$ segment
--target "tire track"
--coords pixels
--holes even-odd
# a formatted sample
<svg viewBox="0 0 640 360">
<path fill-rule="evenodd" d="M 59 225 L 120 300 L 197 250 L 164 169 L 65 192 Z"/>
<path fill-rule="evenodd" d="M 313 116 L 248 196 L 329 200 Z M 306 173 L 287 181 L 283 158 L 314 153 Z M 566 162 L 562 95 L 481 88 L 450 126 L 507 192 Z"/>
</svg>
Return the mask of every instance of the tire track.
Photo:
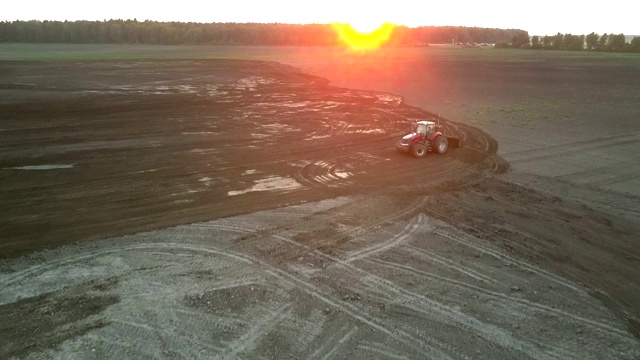
<svg viewBox="0 0 640 360">
<path fill-rule="evenodd" d="M 470 235 L 459 231 L 453 226 L 457 226 L 463 229 L 463 223 L 431 208 L 424 208 L 425 211 L 431 214 L 437 219 L 446 220 L 447 226 L 435 226 L 433 231 L 437 234 L 445 237 L 451 240 L 481 252 L 508 263 L 519 266 L 575 291 L 580 291 L 579 288 L 572 283 L 559 276 L 547 271 L 529 264 L 516 258 L 499 252 L 484 246 L 478 245 L 479 241 L 474 241 L 473 239 L 465 240 L 463 238 L 470 238 Z M 457 234 L 449 233 L 453 229 Z"/>
<path fill-rule="evenodd" d="M 479 333 L 485 340 L 494 341 L 499 345 L 510 346 L 511 340 L 515 344 L 519 344 L 518 350 L 523 350 L 530 355 L 535 354 L 536 350 L 528 345 L 512 339 L 499 328 L 494 328 L 466 314 L 448 307 L 438 302 L 421 295 L 399 287 L 391 282 L 355 266 L 348 262 L 315 249 L 314 254 L 329 259 L 334 262 L 331 266 L 342 268 L 340 272 L 343 276 L 350 275 L 355 279 L 362 279 L 363 283 L 369 287 L 368 293 L 373 294 L 381 289 L 385 290 L 387 293 L 406 300 L 431 305 L 426 309 L 420 310 L 425 314 L 433 314 L 434 310 L 440 315 L 442 323 L 455 323 L 472 332 Z M 456 240 L 451 236 L 436 229 L 433 232 L 498 258 L 503 261 L 508 260 L 539 275 L 555 281 L 580 293 L 578 288 L 561 278 L 552 274 L 490 249 L 486 249 L 463 240 Z M 612 333 L 621 338 L 627 339 L 626 332 L 603 323 L 584 319 L 584 323 L 592 325 L 594 329 L 606 334 Z M 306 248 L 306 246 L 278 235 L 278 239 Z M 507 336 L 507 342 L 503 336 Z M 486 325 L 488 330 L 484 329 Z"/>
<path fill-rule="evenodd" d="M 449 225 L 443 226 L 436 226 L 434 232 L 460 244 L 472 248 L 485 254 L 489 255 L 510 265 L 514 265 L 554 282 L 562 286 L 570 289 L 574 291 L 579 292 L 583 290 L 582 288 L 577 286 L 573 283 L 551 272 L 530 264 L 515 257 L 494 250 L 488 247 L 480 245 L 482 242 L 468 234 L 460 231 L 456 228 L 465 228 L 463 223 L 431 208 L 426 208 L 425 211 L 437 218 L 444 220 Z M 494 234 L 493 237 L 503 240 L 505 243 L 519 245 L 512 240 L 498 234 Z M 484 211 L 471 206 L 468 208 L 480 211 Z"/>
<path fill-rule="evenodd" d="M 410 254 L 414 254 L 415 253 L 427 258 L 445 267 L 450 268 L 465 275 L 475 279 L 482 282 L 488 283 L 497 284 L 498 282 L 490 277 L 484 275 L 472 269 L 461 266 L 452 261 L 445 258 L 441 256 L 435 254 L 429 253 L 423 249 L 417 247 L 413 245 L 409 245 L 402 250 Z"/>
<path fill-rule="evenodd" d="M 350 184 L 353 182 L 347 179 L 354 175 L 348 170 L 349 166 L 341 165 L 334 163 L 320 160 L 320 161 L 309 162 L 305 165 L 294 176 L 295 179 L 311 187 L 318 186 L 336 187 Z"/>
<path fill-rule="evenodd" d="M 590 182 L 586 184 L 590 186 L 600 187 L 604 187 L 619 183 L 628 181 L 640 178 L 640 175 L 637 170 L 630 169 L 626 169 L 629 174 L 623 175 L 619 175 L 612 179 L 609 179 Z"/>
<path fill-rule="evenodd" d="M 352 181 L 358 181 L 358 188 L 366 188 L 379 187 L 379 182 L 386 184 L 402 184 L 413 175 L 424 176 L 422 171 L 415 163 L 422 160 L 418 160 L 411 162 L 400 162 L 385 164 L 381 160 L 371 163 L 360 161 L 353 156 L 354 151 L 344 152 L 343 148 L 343 154 L 338 156 L 333 160 L 323 160 L 309 161 L 294 175 L 295 179 L 308 186 L 349 187 Z M 464 174 L 470 175 L 468 162 L 478 165 L 483 162 L 482 167 L 489 171 L 481 171 L 483 177 L 499 171 L 505 167 L 504 162 L 497 159 L 495 154 L 497 149 L 495 141 L 482 131 L 466 126 L 454 124 L 444 119 L 440 119 L 446 132 L 462 138 L 467 152 L 475 152 L 478 158 L 457 163 L 450 161 L 452 156 L 455 160 L 459 155 L 435 156 L 429 158 L 429 177 L 424 179 L 418 186 L 423 189 L 433 188 L 447 181 L 459 182 L 465 178 Z M 394 144 L 400 136 L 390 136 L 379 139 L 347 145 L 352 149 L 358 148 L 369 153 L 383 149 L 390 153 L 395 153 Z M 385 179 L 376 179 L 374 184 L 363 182 L 360 175 L 369 173 L 373 167 L 384 165 L 395 167 L 392 171 L 384 171 L 388 174 L 393 173 L 393 177 Z M 411 121 L 406 116 L 390 111 L 379 112 L 377 113 L 387 119 L 391 116 L 397 117 L 401 120 L 388 120 L 395 126 L 403 123 L 408 125 Z M 351 181 L 341 181 L 343 176 L 331 170 L 339 167 L 347 169 L 355 176 Z M 466 185 L 470 181 L 475 180 L 474 176 L 468 176 L 459 186 Z M 372 147 L 373 142 L 390 141 L 381 147 Z M 324 168 L 326 163 L 330 164 L 329 168 Z M 401 179 L 393 181 L 397 177 Z M 336 184 L 337 180 L 341 184 Z"/>
<path fill-rule="evenodd" d="M 140 244 L 116 247 L 73 256 L 40 265 L 37 265 L 10 275 L 4 278 L 0 279 L 0 284 L 4 286 L 10 285 L 18 281 L 24 280 L 27 277 L 36 273 L 41 273 L 49 271 L 54 268 L 80 261 L 91 259 L 102 256 L 129 251 L 142 250 L 163 250 L 175 248 L 179 248 L 186 250 L 201 251 L 216 255 L 228 257 L 234 260 L 248 264 L 252 264 L 252 261 L 248 260 L 243 256 L 236 255 L 229 252 L 197 247 L 176 243 L 177 246 L 162 246 L 168 243 L 151 243 L 149 244 Z"/>
<path fill-rule="evenodd" d="M 491 238 L 500 239 L 506 244 L 532 254 L 543 257 L 547 257 L 549 253 L 545 253 L 533 246 L 528 246 L 523 242 L 514 240 L 498 233 L 492 233 Z M 500 216 L 492 211 L 490 211 L 483 209 L 457 198 L 452 197 L 450 200 L 458 203 L 464 205 L 465 208 L 480 213 L 486 214 L 490 217 Z M 519 235 L 533 242 L 538 242 L 540 239 L 535 238 L 529 233 L 512 229 L 506 229 L 508 231 Z M 551 223 L 558 220 L 558 217 L 551 214 L 547 214 L 541 211 L 538 211 L 533 208 L 537 217 L 547 219 Z M 609 239 L 602 241 L 612 247 L 619 248 L 620 252 L 628 251 L 632 245 L 630 244 L 625 248 L 620 248 L 621 243 Z M 509 205 L 518 207 L 528 213 L 532 211 L 532 209 L 520 206 L 512 202 L 505 201 L 492 197 L 492 201 L 496 201 L 509 206 Z M 563 213 L 561 209 L 558 215 L 568 217 L 569 219 L 573 216 L 567 212 Z M 504 227 L 499 228 L 505 229 Z"/>
<path fill-rule="evenodd" d="M 357 348 L 361 349 L 367 352 L 377 354 L 372 358 L 377 359 L 391 359 L 406 360 L 410 360 L 410 358 L 406 356 L 393 353 L 390 351 L 389 347 L 379 343 L 374 343 L 365 341 L 358 343 Z"/>
<path fill-rule="evenodd" d="M 603 174 L 608 174 L 618 172 L 618 171 L 627 169 L 636 165 L 638 162 L 629 160 L 630 161 L 620 161 L 612 163 L 606 164 L 608 165 L 587 169 L 588 170 L 579 171 L 569 174 L 555 177 L 555 179 L 572 182 L 577 182 L 581 184 L 590 184 L 590 182 L 585 182 L 580 180 L 591 178 Z"/>
<path fill-rule="evenodd" d="M 219 115 L 203 117 L 199 114 L 182 114 L 181 99 L 167 98 L 167 116 L 164 121 L 138 124 L 130 130 L 132 147 L 117 151 L 116 158 L 123 161 L 116 164 L 108 157 L 93 151 L 77 153 L 83 160 L 71 173 L 73 182 L 61 177 L 33 184 L 6 195 L 7 207 L 20 210 L 9 220 L 26 231 L 30 228 L 23 219 L 34 207 L 55 218 L 56 231 L 50 234 L 37 230 L 32 242 L 43 247 L 51 237 L 62 243 L 62 228 L 70 228 L 78 241 L 95 235 L 86 224 L 93 222 L 101 237 L 115 236 L 127 231 L 139 231 L 193 220 L 198 222 L 207 216 L 227 216 L 238 212 L 233 206 L 234 200 L 224 197 L 225 190 L 234 190 L 232 185 L 251 180 L 241 175 L 246 169 L 265 169 L 266 164 L 279 176 L 290 176 L 304 184 L 303 188 L 286 194 L 299 200 L 307 189 L 314 189 L 312 196 L 317 198 L 327 194 L 324 190 L 356 193 L 385 190 L 385 185 L 407 183 L 408 178 L 422 176 L 418 190 L 430 191 L 448 181 L 470 181 L 472 177 L 464 177 L 468 165 L 435 158 L 430 163 L 430 177 L 424 177 L 425 169 L 417 170 L 416 161 L 389 165 L 380 159 L 363 162 L 359 153 L 395 153 L 393 147 L 404 124 L 411 119 L 431 116 L 420 109 L 397 105 L 387 108 L 381 104 L 365 107 L 364 115 L 371 119 L 364 128 L 384 128 L 385 135 L 350 136 L 345 129 L 349 126 L 363 128 L 360 116 L 348 117 L 340 127 L 333 121 L 319 120 L 341 111 L 326 109 L 319 115 L 304 115 L 306 121 L 301 121 L 300 112 L 292 111 L 275 119 L 269 114 L 250 113 L 239 116 L 238 104 L 254 104 L 259 108 L 263 102 L 285 108 L 288 102 L 273 98 L 273 94 L 297 94 L 299 102 L 323 107 L 328 100 L 351 107 L 354 101 L 369 105 L 372 92 L 351 91 L 352 99 L 339 99 L 345 91 L 333 89 L 303 89 L 288 83 L 278 83 L 249 95 L 239 90 L 232 95 L 243 94 L 243 98 L 223 105 Z M 254 149 L 246 149 L 246 139 L 236 134 L 256 123 L 273 124 L 276 120 L 301 130 L 315 132 L 325 124 L 332 126 L 327 141 L 305 143 L 298 135 L 274 134 L 275 138 L 256 143 L 261 155 L 256 157 Z M 194 119 L 177 134 L 211 129 L 215 118 L 216 135 L 203 139 L 199 137 L 167 135 L 164 130 L 176 128 L 175 122 Z M 157 97 L 136 97 L 144 109 L 131 108 L 144 120 L 157 113 Z M 119 121 L 98 119 L 92 122 L 102 127 L 96 141 L 109 141 L 112 127 Z M 220 196 L 218 211 L 205 211 L 205 201 L 215 196 Z M 216 149 L 215 160 L 208 156 L 194 156 L 193 150 L 212 147 Z M 61 200 L 60 209 L 82 209 L 82 219 L 48 204 Z M 110 97 L 104 97 L 106 114 L 118 113 Z M 90 109 L 80 108 L 79 115 L 88 120 L 94 119 Z M 213 179 L 219 186 L 207 187 L 198 180 L 205 177 Z M 374 174 L 386 172 L 386 167 L 393 168 L 394 174 L 385 179 Z M 109 227 L 107 219 L 121 224 L 119 233 Z M 9 241 L 19 241 L 25 232 L 15 231 Z M 132 160 L 141 157 L 149 160 L 143 168 Z M 80 126 L 72 123 L 74 134 L 85 130 Z M 270 201 L 262 194 L 258 202 L 263 206 Z M 301 169 L 295 168 L 292 163 L 309 162 Z M 246 195 L 242 200 L 248 207 L 253 197 Z M 29 219 L 37 225 L 44 227 L 42 219 Z M 451 124 L 443 119 L 444 128 L 454 131 Z M 407 188 L 397 187 L 388 191 L 401 192 Z M 199 98 L 198 103 L 204 106 L 208 103 Z M 279 146 L 269 146 L 274 139 Z M 464 128 L 470 134 L 474 134 L 471 129 Z M 181 216 L 170 216 L 178 211 Z M 90 202 L 101 207 L 88 206 Z"/>
<path fill-rule="evenodd" d="M 579 291 L 579 288 L 571 283 L 556 275 L 540 268 L 530 265 L 511 256 L 503 254 L 491 249 L 479 245 L 475 245 L 471 240 L 463 240 L 454 236 L 446 230 L 436 228 L 434 232 L 451 240 L 472 248 L 498 259 L 507 262 L 505 263 L 516 265 L 538 275 L 542 276 L 552 281 L 571 289 L 575 291 Z M 457 234 L 460 236 L 467 237 L 468 235 Z"/>
<path fill-rule="evenodd" d="M 447 359 L 452 359 L 443 349 L 455 354 L 459 355 L 459 358 L 468 359 L 468 357 L 458 351 L 451 351 L 453 347 L 450 345 L 442 343 L 433 338 L 426 336 L 416 337 L 409 333 L 400 329 L 395 328 L 392 330 L 385 327 L 380 319 L 375 318 L 358 306 L 336 298 L 332 299 L 327 296 L 324 291 L 305 280 L 300 279 L 294 275 L 279 269 L 273 268 L 269 273 L 280 280 L 293 285 L 309 295 L 318 299 L 328 305 L 373 328 L 402 343 L 428 358 Z"/>
<path fill-rule="evenodd" d="M 635 144 L 639 142 L 638 133 L 626 133 L 628 134 L 613 135 L 565 144 L 540 148 L 531 150 L 524 150 L 503 155 L 508 162 L 513 164 L 551 159 L 556 158 L 570 156 L 580 152 L 611 148 L 624 145 Z M 534 154 L 534 156 L 525 156 L 529 154 Z"/>
<path fill-rule="evenodd" d="M 176 243 L 152 243 L 127 246 L 95 252 L 91 254 L 83 254 L 57 262 L 62 264 L 120 252 L 127 252 L 137 250 L 164 250 L 183 251 L 216 255 L 228 257 L 241 263 L 265 268 L 267 273 L 282 282 L 296 288 L 346 314 L 394 338 L 426 356 L 441 358 L 451 355 L 461 358 L 467 358 L 464 354 L 450 345 L 433 338 L 418 338 L 406 331 L 391 330 L 381 323 L 379 319 L 360 307 L 345 301 L 338 300 L 319 287 L 312 284 L 306 279 L 274 266 L 263 260 L 227 250 L 219 250 L 213 247 L 192 246 Z M 315 250 L 317 255 L 329 258 L 335 262 L 334 267 L 338 267 L 343 275 L 359 279 L 363 285 L 371 290 L 381 289 L 402 302 L 405 306 L 428 316 L 434 316 L 442 323 L 453 324 L 467 332 L 479 334 L 482 338 L 502 347 L 531 355 L 541 349 L 513 338 L 501 329 L 493 327 L 457 310 L 448 307 L 423 295 L 401 288 L 389 281 L 357 267 L 340 259 Z M 609 333 L 614 333 L 626 338 L 626 333 L 611 327 L 603 327 L 598 325 Z M 52 263 L 37 269 L 52 268 Z M 289 239 L 297 246 L 307 247 Z M 534 357 L 540 357 L 539 353 Z"/>
<path fill-rule="evenodd" d="M 138 250 L 168 250 L 194 252 L 227 257 L 245 264 L 265 268 L 265 273 L 294 288 L 298 288 L 305 293 L 365 324 L 382 332 L 413 349 L 421 354 L 430 358 L 450 358 L 447 354 L 442 352 L 441 348 L 424 342 L 424 339 L 416 337 L 402 330 L 387 328 L 380 320 L 372 316 L 362 309 L 345 301 L 329 297 L 326 292 L 310 283 L 286 271 L 273 266 L 262 260 L 228 250 L 219 250 L 213 247 L 192 246 L 176 243 L 154 243 L 152 244 L 139 244 L 104 250 L 72 257 L 55 263 L 65 264 L 120 252 L 128 252 Z M 12 278 L 12 283 L 35 271 L 53 268 L 54 264 L 41 265 L 18 277 Z M 435 342 L 446 349 L 452 347 L 441 343 Z"/>
<path fill-rule="evenodd" d="M 268 314 L 260 319 L 254 320 L 250 329 L 245 334 L 226 346 L 226 350 L 222 356 L 222 359 L 236 359 L 239 353 L 248 350 L 263 336 L 284 320 L 290 317 L 292 313 L 292 304 L 286 304 L 272 314 Z"/>
<path fill-rule="evenodd" d="M 303 319 L 295 318 L 287 325 L 291 331 L 296 333 L 298 337 L 298 341 L 291 345 L 300 353 L 308 353 L 310 348 L 313 347 L 314 341 L 319 338 L 326 331 L 325 328 L 328 320 L 323 312 L 319 310 L 314 310 L 310 316 Z M 331 332 L 332 336 L 336 332 Z"/>
<path fill-rule="evenodd" d="M 576 323 L 581 323 L 587 325 L 604 333 L 614 332 L 622 335 L 626 335 L 626 333 L 616 328 L 603 323 L 586 318 L 576 314 L 570 313 L 560 309 L 533 302 L 523 298 L 512 297 L 505 294 L 453 279 L 428 272 L 419 270 L 407 265 L 398 264 L 393 262 L 380 259 L 367 259 L 365 261 L 400 270 L 435 279 L 457 287 L 473 291 L 491 298 L 509 301 L 512 305 L 516 305 L 529 310 L 536 310 L 544 313 L 551 314 L 563 319 L 571 319 Z"/>
<path fill-rule="evenodd" d="M 526 340 L 522 340 L 513 336 L 510 330 L 501 328 L 501 327 L 483 322 L 468 315 L 464 322 L 463 330 L 477 335 L 485 340 L 506 350 L 509 350 L 511 354 L 516 353 L 515 358 L 520 358 L 525 355 L 533 359 L 553 359 L 562 360 L 573 354 L 561 348 L 561 355 L 554 354 L 547 350 L 548 346 L 540 341 L 530 339 Z M 401 306 L 411 310 L 428 318 L 432 314 L 433 308 L 425 305 L 424 301 L 402 297 L 402 302 L 397 302 Z M 451 315 L 449 320 L 453 320 L 459 327 L 461 319 Z M 441 319 L 437 319 L 444 324 L 449 324 Z M 463 312 L 456 315 L 465 315 Z"/>
<path fill-rule="evenodd" d="M 233 225 L 213 224 L 209 222 L 205 223 L 197 223 L 189 225 L 190 226 L 198 228 L 202 228 L 214 230 L 220 230 L 228 232 L 244 234 L 254 234 L 259 232 L 261 230 L 256 230 L 256 229 L 239 226 Z"/>
<path fill-rule="evenodd" d="M 323 238 L 321 243 L 317 243 L 304 245 L 307 250 L 317 250 L 328 245 L 332 245 L 341 238 L 350 236 L 355 237 L 364 234 L 369 230 L 378 226 L 395 221 L 404 217 L 412 214 L 423 206 L 427 202 L 427 197 L 421 197 L 407 203 L 406 206 L 395 212 L 388 213 L 383 216 L 371 219 L 366 219 L 369 221 L 364 225 L 358 226 L 348 230 L 340 232 L 340 234 Z M 376 253 L 387 249 L 396 245 L 387 241 L 381 244 L 377 244 L 357 256 L 368 256 L 369 252 Z M 276 239 L 287 242 L 293 241 L 296 247 L 301 244 L 276 233 L 271 233 L 270 236 Z M 405 230 L 412 232 L 417 230 L 418 225 L 408 224 Z M 393 242 L 401 243 L 406 236 L 394 237 Z M 336 213 L 328 219 L 342 219 L 342 214 Z M 309 227 L 308 224 L 304 223 L 299 226 L 302 228 Z M 360 203 L 352 205 L 354 207 L 363 208 Z M 376 204 L 375 199 L 369 199 L 371 203 Z M 327 219 L 322 219 L 323 223 Z M 409 229 L 411 227 L 414 229 Z"/>
<path fill-rule="evenodd" d="M 274 237 L 278 237 L 278 233 L 285 231 L 294 233 L 303 231 L 310 228 L 330 226 L 331 223 L 344 219 L 344 217 L 353 212 L 359 213 L 361 208 L 367 208 L 378 204 L 377 198 L 367 198 L 365 197 L 346 204 L 323 211 L 311 214 L 300 220 L 280 226 L 259 231 L 247 231 L 247 236 L 242 239 L 242 246 L 251 250 L 251 245 L 258 243 L 262 243 L 265 238 Z M 341 231 L 339 234 L 322 238 L 322 242 L 313 244 L 315 248 L 334 244 L 338 240 L 345 237 L 359 235 L 376 226 L 410 215 L 424 204 L 427 198 L 418 198 L 411 201 L 407 202 L 405 206 L 394 212 L 385 213 L 384 216 L 366 219 L 367 222 L 362 225 L 346 230 Z"/>
<path fill-rule="evenodd" d="M 344 326 L 330 337 L 329 341 L 323 343 L 315 352 L 310 355 L 307 359 L 320 359 L 326 360 L 332 357 L 340 347 L 343 347 L 350 339 L 353 334 L 358 330 L 357 326 L 353 326 L 348 324 Z M 320 357 L 323 353 L 325 356 Z M 326 348 L 331 347 L 330 350 Z"/>
<path fill-rule="evenodd" d="M 213 351 L 220 351 L 224 349 L 211 343 L 199 341 L 190 336 L 176 333 L 166 329 L 155 326 L 151 326 L 146 324 L 128 320 L 124 320 L 115 318 L 111 318 L 110 321 L 114 323 L 131 327 L 147 332 L 149 334 L 155 334 L 160 333 L 169 338 L 175 339 L 176 337 L 183 342 L 200 345 Z M 113 343 L 114 341 L 107 337 L 94 335 L 90 338 L 97 339 L 106 342 Z M 132 348 L 139 351 L 139 346 L 131 345 Z M 186 354 L 181 354 L 181 356 L 186 356 Z"/>
<path fill-rule="evenodd" d="M 126 340 L 120 340 L 114 339 L 110 337 L 100 336 L 94 335 L 91 331 L 84 335 L 84 336 L 91 340 L 95 343 L 101 342 L 107 344 L 110 348 L 117 347 L 125 349 L 126 353 L 129 354 L 134 353 L 138 356 L 144 356 L 147 358 L 153 358 L 157 356 L 149 350 L 131 343 Z"/>
<path fill-rule="evenodd" d="M 421 214 L 419 214 L 416 221 L 410 222 L 403 230 L 386 241 L 351 252 L 342 260 L 347 263 L 359 260 L 390 249 L 395 247 L 402 243 L 404 243 L 408 237 L 414 234 L 419 230 L 425 230 L 421 228 L 425 223 L 426 217 Z"/>
<path fill-rule="evenodd" d="M 217 223 L 213 224 L 209 222 L 192 224 L 187 226 L 193 226 L 197 228 L 209 228 L 244 234 L 252 238 L 258 238 L 267 237 L 274 233 L 279 232 L 286 228 L 291 230 L 302 229 L 309 226 L 309 222 L 313 223 L 330 221 L 341 217 L 343 215 L 336 210 L 342 208 L 353 208 L 364 207 L 368 203 L 374 203 L 375 199 L 362 198 L 355 201 L 355 204 L 351 202 L 337 207 L 332 207 L 327 210 L 309 214 L 308 217 L 313 220 L 299 221 L 292 225 L 288 224 L 276 227 L 259 230 L 239 224 L 226 225 Z M 12 284 L 34 274 L 48 271 L 54 268 L 75 262 L 89 259 L 96 256 L 101 256 L 123 251 L 117 248 L 92 253 L 70 256 L 43 264 L 32 266 L 26 269 L 14 272 L 0 278 L 0 285 L 7 286 Z M 125 249 L 135 250 L 140 249 L 145 249 L 145 244 L 131 245 Z M 410 202 L 405 210 L 414 208 Z M 395 214 L 388 214 L 391 217 Z"/>
<path fill-rule="evenodd" d="M 526 354 L 531 357 L 540 358 L 540 348 L 515 338 L 505 330 L 483 322 L 472 316 L 438 302 L 425 296 L 397 286 L 392 282 L 330 255 L 314 250 L 315 254 L 328 258 L 334 262 L 332 266 L 340 268 L 340 273 L 344 277 L 348 275 L 355 279 L 359 279 L 363 286 L 371 296 L 382 289 L 391 295 L 385 300 L 402 301 L 402 305 L 427 316 L 432 317 L 443 324 L 455 324 L 457 328 L 467 333 L 473 333 L 488 341 L 501 347 Z M 452 354 L 456 354 L 459 358 L 468 358 L 449 344 L 445 344 L 431 337 L 430 342 Z M 287 242 L 297 243 L 293 239 Z M 304 248 L 303 244 L 297 244 Z M 349 303 L 351 307 L 356 306 Z"/>
</svg>

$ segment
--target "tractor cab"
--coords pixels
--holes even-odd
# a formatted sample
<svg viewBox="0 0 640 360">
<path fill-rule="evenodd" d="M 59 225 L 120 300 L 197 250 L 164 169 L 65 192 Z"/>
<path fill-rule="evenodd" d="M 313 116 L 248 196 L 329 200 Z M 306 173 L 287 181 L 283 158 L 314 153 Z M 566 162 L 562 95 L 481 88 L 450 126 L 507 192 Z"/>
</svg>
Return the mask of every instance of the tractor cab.
<svg viewBox="0 0 640 360">
<path fill-rule="evenodd" d="M 431 121 L 419 121 L 417 122 L 412 124 L 412 129 L 411 133 L 417 134 L 422 136 L 423 138 L 427 138 L 431 136 L 436 130 L 436 123 L 435 123 Z"/>
</svg>

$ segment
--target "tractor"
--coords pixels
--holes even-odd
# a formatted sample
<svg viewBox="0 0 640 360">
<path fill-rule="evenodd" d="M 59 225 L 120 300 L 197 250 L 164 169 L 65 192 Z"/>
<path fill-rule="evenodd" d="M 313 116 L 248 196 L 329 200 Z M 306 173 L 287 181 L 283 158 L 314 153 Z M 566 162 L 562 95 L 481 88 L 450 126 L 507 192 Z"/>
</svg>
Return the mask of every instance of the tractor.
<svg viewBox="0 0 640 360">
<path fill-rule="evenodd" d="M 411 152 L 415 157 L 420 158 L 424 157 L 429 152 L 434 152 L 440 154 L 446 153 L 449 147 L 457 148 L 463 146 L 460 138 L 444 136 L 440 130 L 441 126 L 432 121 L 421 120 L 411 124 L 411 132 L 403 137 L 396 145 L 396 149 L 402 153 L 407 153 Z"/>
</svg>

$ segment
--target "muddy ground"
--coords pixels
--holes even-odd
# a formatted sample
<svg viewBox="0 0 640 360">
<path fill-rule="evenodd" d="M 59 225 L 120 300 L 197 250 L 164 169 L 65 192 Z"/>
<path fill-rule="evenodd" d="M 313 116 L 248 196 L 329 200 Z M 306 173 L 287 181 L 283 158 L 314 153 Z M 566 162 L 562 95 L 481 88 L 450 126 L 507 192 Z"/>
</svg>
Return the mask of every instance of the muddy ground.
<svg viewBox="0 0 640 360">
<path fill-rule="evenodd" d="M 447 133 L 462 138 L 465 147 L 419 160 L 397 153 L 393 145 L 415 119 L 436 118 L 431 112 L 410 105 L 397 93 L 343 88 L 289 66 L 270 62 L 218 60 L 177 61 L 147 61 L 0 63 L 0 221 L 0 286 L 0 358 L 413 358 L 636 358 L 640 356 L 640 306 L 638 198 L 632 192 L 585 185 L 511 167 L 499 142 L 480 126 L 439 118 Z M 539 160 L 537 151 L 513 147 L 510 156 Z M 621 145 L 637 144 L 637 133 L 628 132 Z M 555 157 L 551 150 L 543 160 Z"/>
</svg>

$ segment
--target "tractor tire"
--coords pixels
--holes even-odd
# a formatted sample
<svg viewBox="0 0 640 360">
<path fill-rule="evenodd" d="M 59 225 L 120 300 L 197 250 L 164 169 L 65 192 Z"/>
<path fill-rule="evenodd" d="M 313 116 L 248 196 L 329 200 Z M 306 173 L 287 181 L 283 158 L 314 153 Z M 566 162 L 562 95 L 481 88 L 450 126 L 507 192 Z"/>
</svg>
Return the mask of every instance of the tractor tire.
<svg viewBox="0 0 640 360">
<path fill-rule="evenodd" d="M 413 156 L 417 158 L 421 158 L 425 156 L 427 152 L 427 147 L 423 144 L 416 144 L 412 145 L 411 149 Z"/>
<path fill-rule="evenodd" d="M 433 141 L 433 145 L 432 147 L 434 151 L 435 152 L 439 154 L 443 154 L 447 152 L 448 148 L 448 141 L 446 137 L 444 136 L 437 136 Z"/>
</svg>

